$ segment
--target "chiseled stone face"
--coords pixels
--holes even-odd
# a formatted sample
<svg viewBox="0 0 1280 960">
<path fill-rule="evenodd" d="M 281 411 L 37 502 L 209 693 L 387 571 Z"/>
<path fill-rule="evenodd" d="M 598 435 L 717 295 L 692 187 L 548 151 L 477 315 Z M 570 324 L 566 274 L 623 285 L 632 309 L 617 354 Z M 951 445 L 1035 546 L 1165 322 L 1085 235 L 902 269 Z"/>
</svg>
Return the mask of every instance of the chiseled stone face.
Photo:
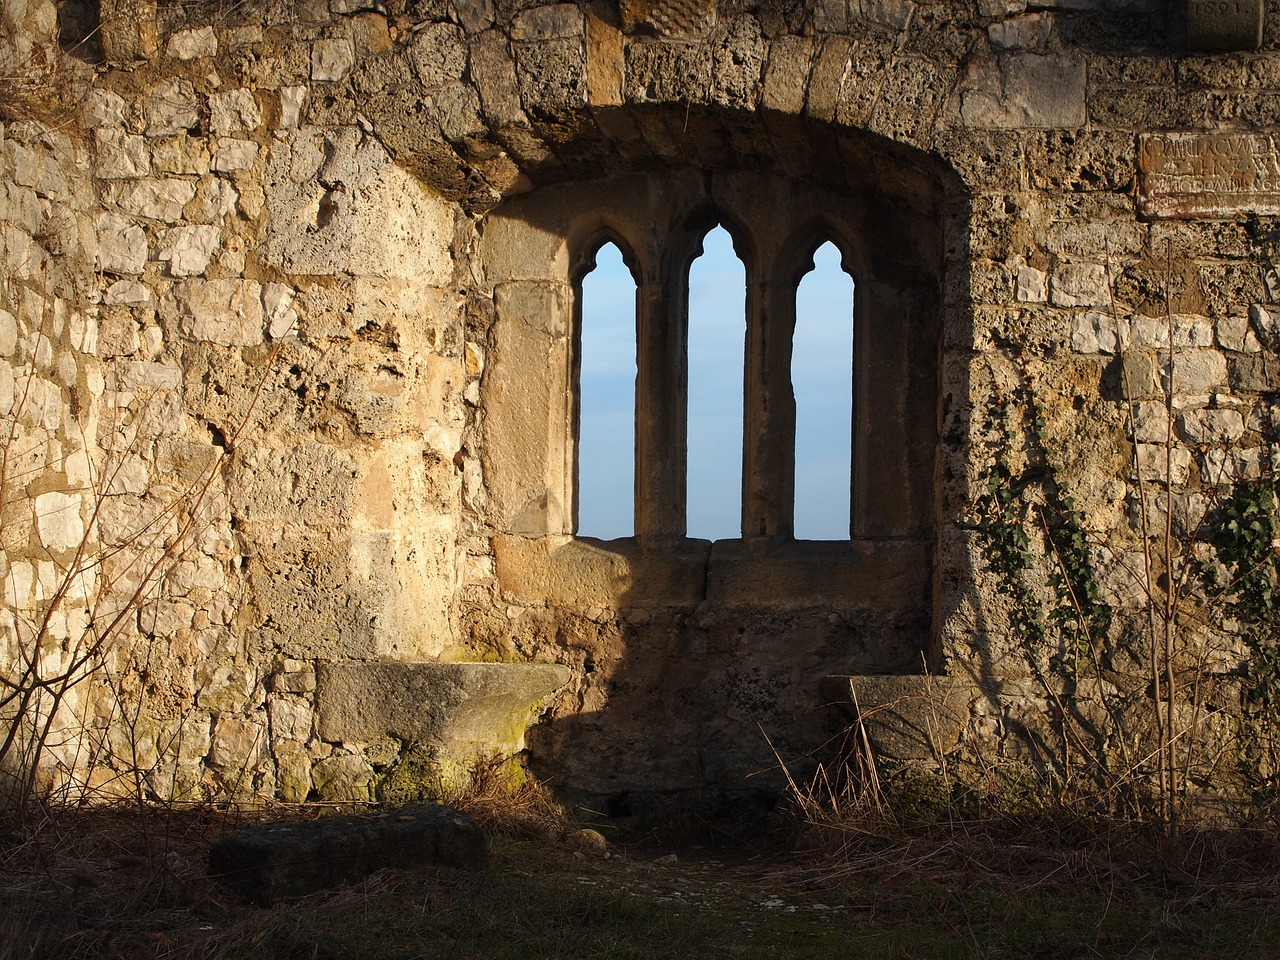
<svg viewBox="0 0 1280 960">
<path fill-rule="evenodd" d="M 428 714 L 462 689 L 442 674 L 376 687 L 378 722 L 352 733 L 324 700 L 326 671 L 471 661 L 546 661 L 565 682 L 527 737 L 521 718 L 466 742 L 528 752 L 533 768 L 569 790 L 644 803 L 701 792 L 734 796 L 781 786 L 761 728 L 784 757 L 809 756 L 847 723 L 823 698 L 823 677 L 943 672 L 979 685 L 938 748 L 959 764 L 1029 757 L 1025 736 L 1045 738 L 1052 692 L 1077 691 L 1081 716 L 1112 724 L 1114 704 L 1142 699 L 1143 539 L 1169 519 L 1185 554 L 1208 570 L 1218 536 L 1205 533 L 1235 481 L 1269 475 L 1280 373 L 1280 163 L 1272 134 L 1280 55 L 1249 40 L 1260 4 L 1236 3 L 1231 24 L 1190 4 L 1190 44 L 1251 51 L 1185 56 L 1155 5 L 1027 4 L 882 0 L 736 8 L 695 0 L 506 7 L 461 0 L 408 18 L 349 1 L 267 6 L 209 21 L 150 2 L 103 1 L 101 29 L 35 0 L 0 8 L 0 63 L 36 63 L 80 32 L 101 67 L 65 61 L 70 97 L 51 114 L 36 85 L 9 105 L 0 132 L 0 441 L 7 444 L 0 540 L 0 671 L 41 622 L 41 670 L 65 668 L 67 652 L 108 623 L 114 687 L 80 683 L 67 695 L 59 731 L 85 716 L 139 716 L 143 757 L 113 728 L 111 770 L 146 761 L 150 787 L 193 795 L 260 791 L 286 798 L 369 799 L 408 746 L 391 727 L 420 707 Z M 732 233 L 749 282 L 744 397 L 744 537 L 715 543 L 685 537 L 685 271 L 713 223 Z M 794 540 L 790 356 L 796 285 L 818 244 L 835 240 L 856 289 L 850 538 L 816 545 Z M 575 537 L 580 284 L 602 242 L 623 248 L 637 285 L 636 537 L 615 543 Z M 1222 691 L 1249 673 L 1249 625 L 1199 609 L 1214 627 L 1184 631 L 1179 651 Z M 1106 661 L 1079 667 L 1053 563 L 1067 542 L 1112 616 L 1090 639 Z M 46 782 L 71 783 L 70 748 L 49 756 Z M 1230 747 L 1226 721 L 1205 727 L 1206 756 Z M 414 728 L 437 765 L 447 736 Z M 75 604 L 44 619 L 63 577 Z M 1240 692 L 1213 701 L 1234 724 Z M 1023 552 L 1000 559 L 998 533 Z"/>
</svg>

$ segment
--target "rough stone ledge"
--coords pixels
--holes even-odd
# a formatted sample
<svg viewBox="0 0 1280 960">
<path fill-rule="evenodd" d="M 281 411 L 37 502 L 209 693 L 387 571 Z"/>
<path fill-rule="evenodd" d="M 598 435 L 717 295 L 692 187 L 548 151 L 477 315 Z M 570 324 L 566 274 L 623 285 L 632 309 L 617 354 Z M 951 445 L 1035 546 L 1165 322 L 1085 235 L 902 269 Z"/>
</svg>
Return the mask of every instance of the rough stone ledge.
<svg viewBox="0 0 1280 960">
<path fill-rule="evenodd" d="M 386 812 L 328 818 L 302 823 L 264 824 L 242 828 L 219 840 L 210 850 L 208 868 L 210 877 L 264 907 L 277 898 L 302 895 L 351 883 L 384 868 L 413 869 L 425 867 L 483 868 L 487 860 L 487 844 L 483 832 L 471 818 L 457 810 L 433 804 L 423 804 Z"/>
<path fill-rule="evenodd" d="M 823 691 L 829 701 L 840 706 L 861 723 L 876 757 L 897 760 L 936 760 L 956 748 L 970 715 L 971 705 L 982 695 L 979 686 L 967 677 L 949 676 L 911 675 L 907 676 L 832 676 L 825 679 Z"/>
<path fill-rule="evenodd" d="M 431 745 L 462 764 L 481 755 L 509 756 L 523 749 L 525 731 L 550 696 L 571 679 L 568 667 L 554 663 L 453 663 L 323 663 L 319 665 L 317 701 L 319 734 L 325 740 L 339 742 L 371 742 L 388 735 L 406 743 Z"/>
</svg>

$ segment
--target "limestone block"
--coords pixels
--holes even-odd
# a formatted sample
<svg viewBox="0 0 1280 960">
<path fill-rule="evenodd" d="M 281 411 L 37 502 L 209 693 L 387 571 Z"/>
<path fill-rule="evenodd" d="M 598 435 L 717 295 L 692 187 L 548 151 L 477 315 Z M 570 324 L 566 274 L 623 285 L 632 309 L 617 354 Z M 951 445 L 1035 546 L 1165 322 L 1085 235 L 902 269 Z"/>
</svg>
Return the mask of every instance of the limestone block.
<svg viewBox="0 0 1280 960">
<path fill-rule="evenodd" d="M 150 481 L 150 473 L 146 462 L 139 456 L 126 455 L 114 464 L 106 488 L 109 494 L 129 493 L 134 494 L 142 494 L 147 491 Z"/>
<path fill-rule="evenodd" d="M 1259 341 L 1269 349 L 1273 350 L 1280 346 L 1280 311 L 1273 311 L 1263 304 L 1252 304 L 1249 308 L 1249 321 Z"/>
<path fill-rule="evenodd" d="M 310 822 L 263 824 L 243 828 L 218 841 L 209 852 L 209 875 L 260 905 L 267 906 L 278 897 L 298 896 L 329 888 L 352 884 L 381 869 L 413 870 L 431 867 L 483 869 L 487 854 L 484 833 L 467 815 L 429 803 L 379 813 L 368 812 L 355 816 L 329 817 Z M 327 778 L 333 762 L 350 758 L 331 758 L 316 765 L 317 788 L 323 796 L 332 783 Z M 358 799 L 325 795 L 325 799 Z"/>
<path fill-rule="evenodd" d="M 549 697 L 570 680 L 570 669 L 557 663 L 320 663 L 317 696 L 317 731 L 325 741 L 371 742 L 389 735 L 405 743 L 435 746 L 459 764 L 483 755 L 509 756 L 523 748 L 526 727 L 539 715 Z"/>
<path fill-rule="evenodd" d="M 272 691 L 278 693 L 287 693 L 308 694 L 316 689 L 315 667 L 309 661 L 286 658 L 281 660 L 272 676 Z"/>
<path fill-rule="evenodd" d="M 302 803 L 307 799 L 312 787 L 311 772 L 312 760 L 304 744 L 294 741 L 275 741 L 272 751 L 276 764 L 276 774 L 277 788 L 283 801 L 287 803 Z"/>
<path fill-rule="evenodd" d="M 116 204 L 121 210 L 135 217 L 140 217 L 172 223 L 181 219 L 184 206 L 195 196 L 196 184 L 189 180 L 168 178 L 143 180 L 129 185 L 118 196 Z"/>
<path fill-rule="evenodd" d="M 196 679 L 198 685 L 197 702 L 204 709 L 216 712 L 241 711 L 253 698 L 261 696 L 254 670 L 229 663 L 219 663 L 205 659 L 198 666 Z M 265 730 L 255 724 L 254 740 L 261 746 L 265 741 Z"/>
<path fill-rule="evenodd" d="M 467 43 L 461 31 L 451 23 L 424 24 L 424 29 L 417 31 L 408 44 L 409 59 L 417 75 L 428 88 L 433 89 L 452 81 L 462 80 L 466 72 L 467 60 Z"/>
<path fill-rule="evenodd" d="M 123 124 L 127 103 L 122 97 L 109 91 L 98 89 L 92 89 L 87 93 L 82 111 L 85 127 L 92 128 L 103 126 L 119 126 Z"/>
<path fill-rule="evenodd" d="M 299 320 L 298 313 L 292 308 L 297 292 L 292 288 L 280 283 L 268 283 L 263 285 L 262 297 L 267 327 L 267 333 L 273 340 L 295 333 Z"/>
<path fill-rule="evenodd" d="M 956 747 L 968 724 L 973 706 L 983 696 L 976 683 L 967 677 L 953 676 L 854 676 L 827 678 L 823 688 L 830 701 L 843 707 L 861 724 L 877 758 L 900 760 L 940 760 Z"/>
<path fill-rule="evenodd" d="M 848 13 L 845 0 L 815 0 L 813 11 L 813 28 L 820 33 L 843 33 L 847 31 L 848 25 Z"/>
<path fill-rule="evenodd" d="M 145 231 L 131 220 L 116 214 L 104 214 L 97 220 L 97 268 L 107 274 L 141 274 L 144 270 L 148 254 L 148 244 Z"/>
<path fill-rule="evenodd" d="M 212 95 L 209 99 L 210 125 L 213 134 L 220 135 L 254 131 L 261 125 L 262 119 L 261 111 L 250 89 L 240 88 L 225 93 Z"/>
<path fill-rule="evenodd" d="M 1164 442 L 1169 435 L 1170 420 L 1166 404 L 1161 401 L 1138 401 L 1134 403 L 1133 422 L 1133 437 L 1137 442 L 1156 443 Z"/>
<path fill-rule="evenodd" d="M 622 104 L 623 100 L 625 52 L 623 35 L 604 5 L 597 3 L 591 5 L 586 20 L 587 83 L 589 101 L 592 106 L 614 106 Z"/>
<path fill-rule="evenodd" d="M 11 364 L 7 362 L 0 362 L 0 417 L 6 417 L 11 414 L 16 397 L 15 390 L 15 378 Z"/>
<path fill-rule="evenodd" d="M 298 127 L 302 110 L 307 94 L 307 87 L 299 85 L 288 85 L 281 87 L 279 91 L 280 103 L 279 125 L 280 129 L 294 129 Z"/>
<path fill-rule="evenodd" d="M 514 64 L 506 37 L 497 30 L 484 32 L 471 46 L 471 73 L 475 80 L 482 105 L 486 115 L 492 123 L 499 126 L 518 125 L 527 122 L 520 100 L 519 88 Z"/>
<path fill-rule="evenodd" d="M 606 541 L 559 536 L 533 538 L 500 536 L 492 538 L 498 584 L 503 593 L 527 601 L 579 609 L 595 606 L 613 610 L 667 603 L 696 604 L 705 598 L 704 582 L 710 543 L 691 539 L 658 551 L 646 551 L 633 540 Z"/>
<path fill-rule="evenodd" d="M 1094 312 L 1072 317 L 1072 348 L 1075 352 L 1085 354 L 1095 354 L 1100 353 L 1113 355 L 1123 348 L 1127 348 L 1130 340 L 1129 325 L 1127 321 L 1117 319 L 1107 314 Z"/>
<path fill-rule="evenodd" d="M 259 724 L 246 720 L 223 716 L 216 719 L 214 723 L 208 760 L 211 765 L 231 774 L 247 770 L 255 761 L 257 756 L 265 746 L 265 732 Z"/>
<path fill-rule="evenodd" d="M 1132 318 L 1131 327 L 1135 343 L 1140 346 L 1164 348 L 1169 345 L 1169 327 L 1173 327 L 1173 342 L 1175 347 L 1213 347 L 1215 343 L 1213 324 L 1206 316 L 1176 314 L 1171 317 L 1157 317 L 1136 316 Z"/>
<path fill-rule="evenodd" d="M 409 173 L 394 164 L 382 145 L 354 129 L 343 129 L 326 135 L 321 165 L 312 178 L 300 183 L 294 172 L 294 151 L 272 148 L 265 204 L 276 228 L 257 250 L 264 263 L 297 274 L 414 278 L 419 285 L 444 286 L 454 272 L 448 245 L 452 242 L 454 205 L 431 193 Z"/>
<path fill-rule="evenodd" d="M 213 57 L 217 55 L 218 49 L 217 35 L 212 25 L 181 30 L 172 35 L 166 47 L 166 53 L 170 58 L 186 61 L 202 57 Z"/>
<path fill-rule="evenodd" d="M 143 633 L 153 637 L 171 637 L 180 630 L 191 627 L 194 621 L 195 611 L 194 605 L 184 600 L 157 600 L 144 605 L 138 611 L 139 627 Z"/>
<path fill-rule="evenodd" d="M 1213 484 L 1230 484 L 1243 479 L 1249 480 L 1262 478 L 1267 461 L 1261 448 L 1238 449 L 1234 448 L 1212 448 L 1205 452 L 1202 477 L 1205 482 Z"/>
<path fill-rule="evenodd" d="M 183 332 L 196 339 L 228 346 L 251 346 L 262 342 L 264 322 L 260 285 L 255 281 L 224 279 L 220 280 L 186 280 L 175 285 L 171 294 L 176 307 Z"/>
<path fill-rule="evenodd" d="M 536 7 L 522 12 L 511 21 L 510 36 L 512 40 L 542 40 L 555 38 L 583 36 L 585 29 L 582 9 L 575 3 L 562 3 Z"/>
<path fill-rule="evenodd" d="M 902 31 L 906 29 L 916 5 L 912 0 L 861 0 L 861 9 L 864 16 L 868 19 L 897 31 Z"/>
<path fill-rule="evenodd" d="M 252 141 L 221 136 L 216 142 L 210 168 L 216 172 L 232 172 L 251 169 L 257 161 L 259 145 Z"/>
<path fill-rule="evenodd" d="M 766 109 L 789 114 L 799 114 L 804 107 L 808 74 L 814 57 L 814 44 L 813 39 L 781 35 L 773 40 L 764 77 L 762 104 Z"/>
<path fill-rule="evenodd" d="M 1100 307 L 1110 305 L 1107 270 L 1104 264 L 1078 263 L 1061 264 L 1054 270 L 1051 281 L 1050 300 L 1053 305 L 1061 307 L 1086 306 Z"/>
<path fill-rule="evenodd" d="M 218 177 L 209 177 L 201 181 L 188 217 L 189 221 L 203 223 L 218 223 L 235 214 L 239 195 L 234 186 L 228 181 Z"/>
<path fill-rule="evenodd" d="M 355 63 L 354 49 L 351 41 L 344 39 L 325 39 L 317 41 L 312 48 L 311 57 L 311 79 L 315 81 L 336 81 L 342 79 Z"/>
<path fill-rule="evenodd" d="M 1184 412 L 1179 421 L 1182 433 L 1189 442 L 1199 444 L 1219 444 L 1233 442 L 1243 436 L 1245 429 L 1244 417 L 1240 411 L 1231 409 L 1203 409 Z"/>
<path fill-rule="evenodd" d="M 80 496 L 51 491 L 35 497 L 33 501 L 37 527 L 41 543 L 49 551 L 62 551 L 74 549 L 84 541 L 86 530 L 81 514 L 82 500 Z"/>
<path fill-rule="evenodd" d="M 1171 375 L 1173 392 L 1180 394 L 1205 395 L 1225 389 L 1228 384 L 1228 366 L 1225 356 L 1216 350 L 1206 349 L 1174 350 Z"/>
<path fill-rule="evenodd" d="M 559 534 L 569 532 L 571 519 L 564 453 L 569 427 L 568 358 L 571 292 L 563 285 L 516 282 L 498 287 L 498 317 L 487 373 L 482 383 L 483 400 L 488 413 L 489 442 L 483 452 L 496 525 L 507 532 L 523 535 Z M 544 377 L 530 378 L 520 372 L 532 369 L 546 370 Z"/>
<path fill-rule="evenodd" d="M 1036 13 L 1023 16 L 1017 16 L 990 24 L 987 29 L 988 36 L 993 46 L 999 49 L 1041 49 L 1052 34 L 1053 26 L 1053 17 L 1046 13 Z"/>
<path fill-rule="evenodd" d="M 374 800 L 374 770 L 363 756 L 344 754 L 330 756 L 315 763 L 312 767 L 311 774 L 315 789 L 322 800 L 332 802 L 368 802 Z"/>
<path fill-rule="evenodd" d="M 275 697 L 268 702 L 268 710 L 273 740 L 282 738 L 306 743 L 311 737 L 313 721 L 313 712 L 309 704 L 299 700 Z"/>
<path fill-rule="evenodd" d="M 1126 399 L 1138 399 L 1162 394 L 1162 369 L 1154 353 L 1148 350 L 1126 349 L 1122 356 L 1122 372 L 1121 383 Z"/>
<path fill-rule="evenodd" d="M 46 430 L 57 430 L 63 421 L 63 408 L 65 404 L 61 390 L 58 385 L 38 376 L 14 376 L 14 396 L 19 398 L 20 406 L 18 421 L 25 426 L 37 426 Z M 23 476 L 22 472 L 18 472 L 17 476 Z"/>
<path fill-rule="evenodd" d="M 180 389 L 182 382 L 182 369 L 175 364 L 147 361 L 129 361 L 114 364 L 111 368 L 114 389 L 128 391 L 139 391 L 143 393 Z"/>
<path fill-rule="evenodd" d="M 142 100 L 142 112 L 146 122 L 146 132 L 149 137 L 166 136 L 183 133 L 198 127 L 200 122 L 200 104 L 193 85 L 189 80 L 173 79 L 158 87 Z"/>
<path fill-rule="evenodd" d="M 150 303 L 152 294 L 150 287 L 143 283 L 137 281 L 121 279 L 114 282 L 103 293 L 103 303 L 108 306 Z"/>
<path fill-rule="evenodd" d="M 97 157 L 94 171 L 98 177 L 105 179 L 123 179 L 144 177 L 149 174 L 150 159 L 145 137 L 126 133 L 122 128 L 113 126 L 101 126 L 94 129 L 94 140 Z"/>
<path fill-rule="evenodd" d="M 469 136 L 482 141 L 487 134 L 487 129 L 480 116 L 480 103 L 475 91 L 469 84 L 459 82 L 446 85 L 433 96 L 433 101 L 442 133 L 450 140 L 459 140 Z"/>
<path fill-rule="evenodd" d="M 713 543 L 707 571 L 707 600 L 714 603 L 747 606 L 765 606 L 777 610 L 822 606 L 901 612 L 913 609 L 930 591 L 930 548 L 923 541 L 835 541 L 770 544 L 741 540 L 724 540 Z"/>
<path fill-rule="evenodd" d="M 1217 345 L 1226 350 L 1248 353 L 1257 353 L 1262 349 L 1261 344 L 1251 328 L 1249 318 L 1238 314 L 1219 318 L 1216 325 Z"/>
<path fill-rule="evenodd" d="M 101 0 L 98 8 L 100 41 L 105 59 L 114 64 L 126 64 L 132 61 L 149 59 L 155 52 L 158 44 L 155 0 Z"/>
<path fill-rule="evenodd" d="M 160 235 L 156 249 L 156 260 L 169 263 L 169 275 L 176 277 L 200 276 L 207 267 L 221 239 L 220 227 L 197 225 L 178 227 L 163 231 Z"/>
<path fill-rule="evenodd" d="M 192 559 L 184 559 L 175 563 L 165 576 L 166 586 L 177 595 L 184 596 L 198 589 L 217 591 L 226 587 L 226 579 L 221 564 L 207 556 L 197 556 Z"/>
<path fill-rule="evenodd" d="M 970 127 L 1005 129 L 1079 127 L 1086 121 L 1085 103 L 1086 73 L 1084 64 L 1076 62 L 1066 55 L 1010 54 L 992 59 L 972 62 L 961 85 L 959 100 L 960 121 Z"/>
<path fill-rule="evenodd" d="M 1136 452 L 1137 468 L 1144 480 L 1163 483 L 1170 482 L 1174 485 L 1184 485 L 1189 477 L 1191 461 L 1191 452 L 1184 447 L 1176 446 L 1169 451 L 1170 455 L 1167 459 L 1164 443 L 1138 443 Z"/>
<path fill-rule="evenodd" d="M 13 314 L 0 307 L 0 357 L 12 357 L 17 349 L 18 337 L 18 328 L 17 321 Z"/>
<path fill-rule="evenodd" d="M 157 171 L 174 174 L 204 174 L 209 172 L 211 159 L 207 140 L 182 134 L 175 137 L 155 142 L 151 148 L 152 164 Z"/>
<path fill-rule="evenodd" d="M 1047 277 L 1044 272 L 1028 266 L 1023 265 L 1018 268 L 1015 280 L 1015 291 L 1016 299 L 1020 302 L 1028 302 L 1043 303 L 1047 298 Z"/>
</svg>

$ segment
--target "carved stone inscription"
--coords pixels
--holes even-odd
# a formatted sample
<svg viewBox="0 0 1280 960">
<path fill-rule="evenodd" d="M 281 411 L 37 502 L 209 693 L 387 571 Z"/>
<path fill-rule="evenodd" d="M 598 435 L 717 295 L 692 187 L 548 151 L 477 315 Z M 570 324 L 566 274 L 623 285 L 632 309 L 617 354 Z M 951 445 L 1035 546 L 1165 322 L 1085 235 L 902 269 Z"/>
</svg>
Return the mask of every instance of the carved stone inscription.
<svg viewBox="0 0 1280 960">
<path fill-rule="evenodd" d="M 1139 207 L 1142 214 L 1154 218 L 1231 218 L 1247 211 L 1265 215 L 1280 215 L 1280 152 L 1273 137 L 1263 134 L 1151 134 L 1140 137 L 1138 157 Z"/>
</svg>

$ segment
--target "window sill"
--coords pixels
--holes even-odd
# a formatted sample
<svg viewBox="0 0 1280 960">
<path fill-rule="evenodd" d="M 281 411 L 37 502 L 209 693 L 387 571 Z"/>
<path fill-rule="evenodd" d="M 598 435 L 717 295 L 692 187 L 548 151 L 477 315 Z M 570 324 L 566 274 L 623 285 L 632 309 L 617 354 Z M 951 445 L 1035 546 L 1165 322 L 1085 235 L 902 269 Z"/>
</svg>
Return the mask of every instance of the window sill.
<svg viewBox="0 0 1280 960">
<path fill-rule="evenodd" d="M 493 540 L 499 586 L 503 593 L 524 601 L 574 608 L 595 606 L 623 610 L 636 607 L 693 606 L 707 600 L 723 606 L 787 609 L 875 607 L 880 613 L 911 613 L 932 593 L 931 543 L 923 539 L 816 541 L 753 539 L 711 541 L 682 538 L 654 541 L 629 538 L 608 541 L 564 536 L 528 538 L 500 535 Z"/>
</svg>

